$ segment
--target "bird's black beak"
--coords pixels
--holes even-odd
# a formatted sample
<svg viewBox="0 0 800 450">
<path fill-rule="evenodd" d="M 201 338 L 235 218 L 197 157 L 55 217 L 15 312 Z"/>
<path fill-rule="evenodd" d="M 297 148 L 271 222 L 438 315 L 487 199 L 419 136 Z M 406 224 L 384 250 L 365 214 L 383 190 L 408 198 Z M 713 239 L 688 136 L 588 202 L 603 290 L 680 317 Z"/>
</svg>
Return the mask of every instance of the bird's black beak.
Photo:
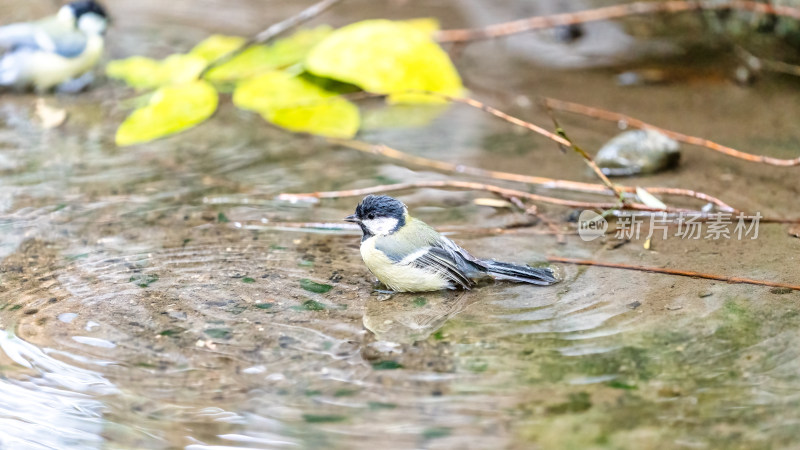
<svg viewBox="0 0 800 450">
<path fill-rule="evenodd" d="M 344 221 L 354 223 L 361 223 L 361 220 L 354 214 L 355 215 L 350 215 L 344 218 Z"/>
</svg>

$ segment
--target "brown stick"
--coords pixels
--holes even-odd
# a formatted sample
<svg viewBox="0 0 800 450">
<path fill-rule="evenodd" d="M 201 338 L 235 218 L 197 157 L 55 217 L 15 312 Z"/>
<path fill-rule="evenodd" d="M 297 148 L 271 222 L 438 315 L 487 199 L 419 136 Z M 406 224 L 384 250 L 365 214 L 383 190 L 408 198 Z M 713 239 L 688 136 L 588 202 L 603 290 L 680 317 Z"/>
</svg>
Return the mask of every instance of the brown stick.
<svg viewBox="0 0 800 450">
<path fill-rule="evenodd" d="M 459 29 L 439 31 L 436 35 L 437 42 L 463 42 L 501 37 L 534 30 L 631 16 L 663 12 L 676 13 L 685 11 L 733 9 L 795 18 L 800 20 L 800 9 L 784 6 L 773 5 L 752 1 L 737 1 L 708 3 L 699 1 L 653 1 L 649 2 L 637 2 L 575 12 L 533 17 L 488 26 L 483 28 L 473 29 Z"/>
<path fill-rule="evenodd" d="M 450 233 L 507 234 L 558 235 L 556 236 L 572 235 L 576 235 L 578 231 L 557 231 L 550 229 L 535 229 L 527 227 L 503 228 L 495 227 L 491 228 L 452 226 L 445 226 L 436 227 L 439 232 Z M 310 222 L 270 222 L 263 224 L 259 222 L 258 225 L 249 226 L 245 224 L 245 228 L 266 229 L 282 229 L 348 231 L 356 232 L 360 233 L 360 228 L 356 225 L 346 223 Z"/>
<path fill-rule="evenodd" d="M 529 207 L 522 202 L 518 197 L 510 197 L 509 201 L 519 208 L 526 214 L 538 219 L 543 223 L 553 232 L 556 237 L 557 243 L 562 244 L 566 244 L 566 239 L 557 225 L 543 214 L 539 212 L 537 206 L 533 205 Z"/>
<path fill-rule="evenodd" d="M 563 136 L 550 132 L 534 124 L 510 115 L 493 107 L 471 98 L 457 98 L 439 94 L 443 97 L 451 101 L 465 104 L 479 109 L 518 126 L 520 126 L 545 136 L 559 144 L 573 149 L 583 158 L 586 163 L 592 170 L 609 189 L 613 190 L 618 197 L 622 200 L 622 192 L 602 171 L 588 154 Z"/>
<path fill-rule="evenodd" d="M 780 61 L 761 58 L 756 56 L 740 46 L 735 47 L 736 52 L 746 65 L 755 71 L 759 71 L 763 70 L 781 73 L 796 76 L 800 76 L 800 66 L 790 64 Z"/>
<path fill-rule="evenodd" d="M 280 193 L 277 199 L 285 201 L 297 201 L 309 198 L 336 198 L 360 196 L 377 193 L 426 187 L 435 188 L 455 188 L 487 191 L 508 199 L 513 197 L 524 198 L 532 201 L 578 208 L 613 209 L 622 209 L 657 212 L 697 212 L 689 209 L 669 208 L 664 210 L 650 207 L 644 204 L 636 203 L 627 203 L 623 205 L 609 202 L 589 202 L 568 200 L 534 194 L 526 192 L 482 183 L 461 181 L 441 180 L 443 181 L 426 181 L 375 186 L 367 188 L 337 191 L 328 191 L 308 193 Z"/>
<path fill-rule="evenodd" d="M 800 291 L 800 286 L 791 284 L 737 277 L 731 277 L 720 275 L 666 268 L 637 266 L 625 264 L 587 260 L 551 256 L 546 259 L 550 262 L 569 264 L 584 265 L 615 268 L 673 275 L 722 281 L 730 283 L 739 283 L 791 289 Z"/>
<path fill-rule="evenodd" d="M 800 76 L 800 66 L 787 63 L 781 61 L 764 59 L 760 59 L 761 64 L 763 69 L 775 72 L 796 76 Z"/>
<path fill-rule="evenodd" d="M 614 193 L 604 185 L 556 179 L 489 170 L 464 165 L 445 162 L 408 154 L 384 145 L 371 144 L 360 141 L 329 138 L 327 141 L 346 147 L 367 153 L 375 154 L 421 166 L 427 167 L 442 171 L 464 174 L 500 180 L 511 181 L 537 185 L 547 188 L 579 192 L 585 192 L 606 195 L 613 195 Z M 654 194 L 681 196 L 691 197 L 715 204 L 723 211 L 730 212 L 737 212 L 739 211 L 717 198 L 704 193 L 686 189 L 662 187 L 646 187 L 647 191 Z M 617 185 L 621 189 L 628 193 L 635 193 L 636 188 L 631 186 Z"/>
<path fill-rule="evenodd" d="M 238 48 L 221 56 L 207 65 L 197 78 L 202 78 L 212 69 L 229 61 L 251 46 L 257 44 L 265 44 L 273 40 L 288 31 L 318 16 L 343 0 L 322 0 L 309 7 L 297 14 L 284 20 L 274 24 L 249 39 Z"/>
<path fill-rule="evenodd" d="M 734 149 L 703 138 L 687 135 L 662 128 L 624 114 L 571 102 L 546 97 L 541 99 L 546 106 L 555 109 L 574 113 L 604 120 L 619 122 L 623 121 L 629 125 L 636 128 L 655 130 L 673 139 L 690 144 L 707 148 L 743 160 L 777 166 L 795 166 L 800 165 L 800 157 L 792 159 L 783 159 L 751 154 Z"/>
</svg>

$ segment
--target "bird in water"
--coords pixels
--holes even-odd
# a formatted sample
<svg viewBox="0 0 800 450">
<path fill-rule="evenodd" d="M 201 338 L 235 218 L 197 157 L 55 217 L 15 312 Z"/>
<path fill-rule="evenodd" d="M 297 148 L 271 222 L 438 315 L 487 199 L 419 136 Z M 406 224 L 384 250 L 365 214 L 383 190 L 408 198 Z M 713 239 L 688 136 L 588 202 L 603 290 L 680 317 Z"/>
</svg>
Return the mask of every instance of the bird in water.
<svg viewBox="0 0 800 450">
<path fill-rule="evenodd" d="M 406 205 L 394 198 L 383 195 L 369 195 L 361 201 L 353 215 L 347 216 L 345 220 L 359 225 L 363 233 L 360 250 L 363 260 L 370 271 L 388 288 L 396 292 L 421 292 L 448 289 L 470 289 L 479 280 L 488 278 L 546 286 L 559 282 L 551 268 L 537 268 L 485 259 L 478 259 L 449 239 L 443 236 L 423 222 L 410 216 Z"/>
<path fill-rule="evenodd" d="M 98 63 L 104 48 L 104 35 L 109 20 L 104 9 L 97 1 L 73 1 L 62 7 L 56 15 L 32 22 L 16 23 L 0 27 L 0 88 L 5 87 L 17 89 L 33 88 L 40 92 L 44 92 L 58 86 L 65 90 L 78 91 L 87 85 L 91 80 L 90 70 Z"/>
</svg>

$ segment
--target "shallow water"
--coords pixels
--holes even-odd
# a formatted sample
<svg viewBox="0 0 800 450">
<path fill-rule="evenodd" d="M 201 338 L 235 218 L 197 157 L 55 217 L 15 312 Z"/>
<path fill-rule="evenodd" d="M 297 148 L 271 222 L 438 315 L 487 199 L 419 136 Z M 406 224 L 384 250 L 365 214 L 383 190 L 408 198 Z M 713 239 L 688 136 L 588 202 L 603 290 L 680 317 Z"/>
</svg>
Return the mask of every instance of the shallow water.
<svg viewBox="0 0 800 450">
<path fill-rule="evenodd" d="M 126 113 L 118 103 L 128 95 L 118 86 L 105 82 L 81 97 L 49 97 L 48 102 L 71 113 L 64 127 L 43 131 L 33 112 L 34 96 L 3 96 L 0 114 L 0 394 L 0 448 L 375 448 L 793 448 L 799 440 L 798 292 L 601 268 L 561 267 L 565 281 L 548 288 L 497 284 L 466 292 L 381 296 L 359 257 L 357 230 L 291 228 L 295 222 L 337 223 L 354 208 L 357 198 L 293 204 L 276 200 L 278 193 L 357 188 L 389 182 L 455 178 L 281 132 L 225 103 L 211 122 L 182 135 L 134 148 L 115 149 L 112 132 Z M 534 64 L 523 43 L 486 42 L 467 46 L 456 60 L 473 96 L 545 126 L 551 119 L 533 103 L 542 94 L 623 111 L 663 126 L 773 157 L 797 157 L 799 95 L 795 79 L 768 76 L 750 88 L 726 80 L 731 60 L 697 61 L 698 76 L 668 84 L 635 88 L 616 86 L 615 69 L 560 71 Z M 474 205 L 473 200 L 488 194 L 429 190 L 398 193 L 415 215 L 440 228 L 476 255 L 533 263 L 552 255 L 682 269 L 797 283 L 799 242 L 781 224 L 761 224 L 758 240 L 654 240 L 649 251 L 641 238 L 624 244 L 609 237 L 586 243 L 570 232 L 562 246 L 545 225 L 496 231 L 527 219 L 517 212 Z M 489 168 L 586 181 L 594 179 L 577 157 L 466 106 L 387 111 L 366 103 L 370 128 L 358 137 L 439 159 Z M 156 55 L 187 48 L 210 31 L 245 32 L 290 14 L 287 4 L 238 1 L 209 15 L 218 2 L 133 2 L 109 2 L 117 21 L 110 53 L 116 57 L 137 53 Z M 628 183 L 695 188 L 768 216 L 797 216 L 797 170 L 758 166 L 685 145 L 680 168 Z M 460 26 L 485 16 L 463 7 L 397 2 L 381 5 L 356 1 L 328 16 L 336 25 L 367 17 L 439 15 L 447 26 Z M 615 125 L 559 114 L 571 138 L 594 150 L 618 131 Z M 571 210 L 541 207 L 550 218 L 563 222 Z M 30 1 L 30 11 L 13 9 L 13 20 L 48 8 Z"/>
</svg>

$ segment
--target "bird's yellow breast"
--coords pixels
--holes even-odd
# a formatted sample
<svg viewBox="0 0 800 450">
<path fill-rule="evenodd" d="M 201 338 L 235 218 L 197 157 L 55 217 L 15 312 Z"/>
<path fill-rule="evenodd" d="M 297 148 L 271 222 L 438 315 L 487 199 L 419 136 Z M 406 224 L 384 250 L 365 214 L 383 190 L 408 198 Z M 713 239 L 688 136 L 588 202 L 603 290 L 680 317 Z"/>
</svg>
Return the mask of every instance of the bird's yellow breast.
<svg viewBox="0 0 800 450">
<path fill-rule="evenodd" d="M 102 37 L 95 35 L 90 35 L 87 41 L 86 47 L 81 54 L 73 58 L 67 58 L 57 54 L 48 52 L 38 52 L 34 54 L 30 65 L 33 69 L 31 75 L 32 83 L 40 90 L 46 90 L 88 72 L 99 60 L 103 52 L 104 42 Z"/>
<path fill-rule="evenodd" d="M 449 287 L 450 282 L 434 271 L 427 270 L 408 264 L 402 264 L 398 262 L 394 262 L 383 253 L 375 248 L 376 237 L 372 237 L 363 241 L 360 249 L 362 257 L 368 269 L 389 289 L 399 292 L 421 292 L 441 290 Z"/>
</svg>

